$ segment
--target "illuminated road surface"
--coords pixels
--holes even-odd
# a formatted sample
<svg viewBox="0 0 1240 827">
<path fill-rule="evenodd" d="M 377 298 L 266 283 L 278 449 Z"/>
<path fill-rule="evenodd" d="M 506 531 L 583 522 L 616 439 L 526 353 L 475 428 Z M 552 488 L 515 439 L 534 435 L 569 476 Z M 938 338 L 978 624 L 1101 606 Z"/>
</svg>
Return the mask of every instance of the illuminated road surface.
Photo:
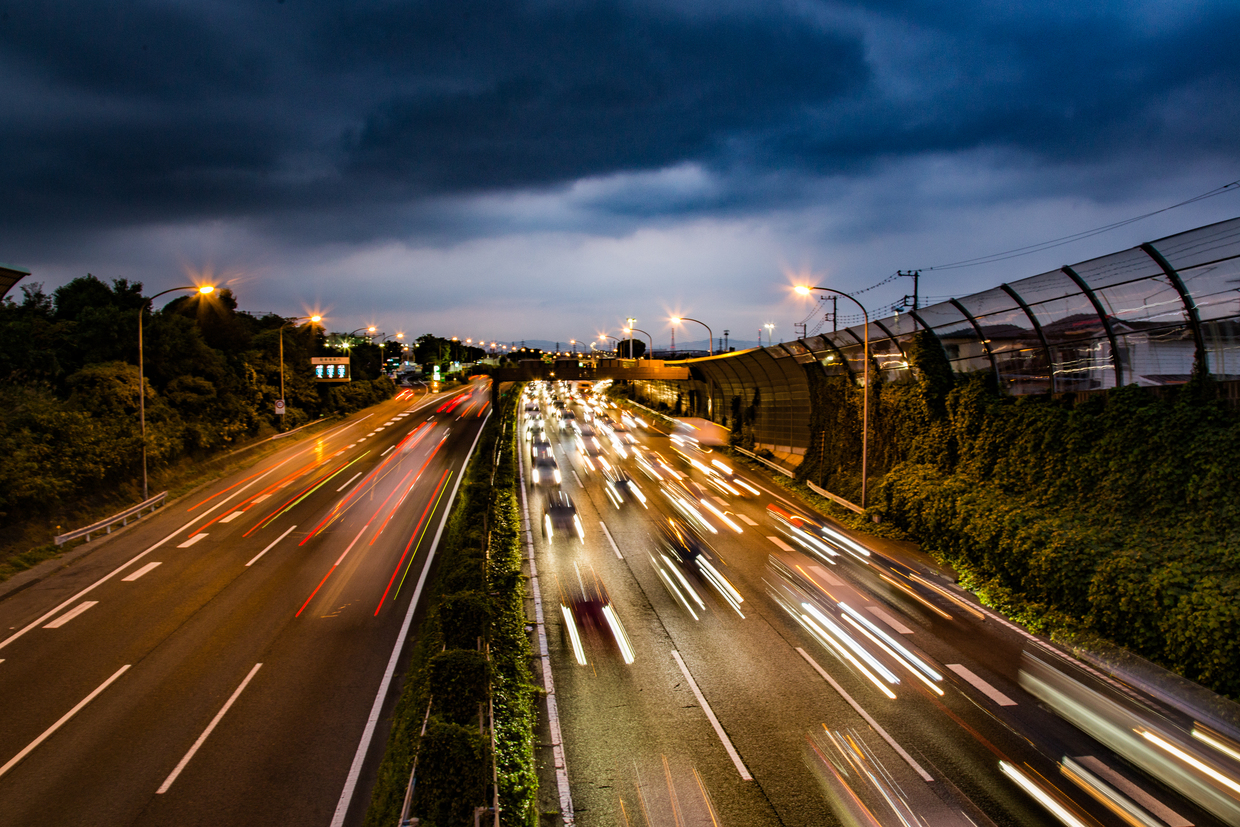
<svg viewBox="0 0 1240 827">
<path fill-rule="evenodd" d="M 607 495 L 597 456 L 587 465 L 569 432 L 562 432 L 548 407 L 546 428 L 568 492 L 578 509 L 585 540 L 561 533 L 547 540 L 539 526 L 548 487 L 527 484 L 528 504 L 572 802 L 580 825 L 839 824 L 842 814 L 856 824 L 986 825 L 1124 824 L 1058 768 L 1064 756 L 1082 762 L 1157 817 L 1150 824 L 1213 824 L 1220 823 L 1136 772 L 1109 751 L 1045 710 L 1016 681 L 1027 636 L 956 589 L 904 546 L 866 539 L 884 558 L 868 559 L 850 548 L 847 534 L 820 556 L 809 555 L 767 517 L 768 504 L 812 516 L 812 511 L 755 474 L 740 473 L 759 493 L 744 499 L 713 488 L 664 435 L 636 429 L 642 446 L 657 452 L 680 474 L 703 485 L 695 509 L 719 532 L 709 535 L 719 570 L 744 601 L 735 606 L 705 580 L 657 566 L 656 523 L 686 517 L 633 460 L 605 450 L 602 458 L 627 469 L 647 498 L 647 505 Z M 605 627 L 575 620 L 558 605 L 584 571 L 598 576 L 632 645 L 632 664 Z M 801 600 L 769 563 L 773 554 L 814 600 Z M 544 808 L 557 808 L 555 790 L 543 790 Z M 718 457 L 687 452 L 706 464 Z"/>
<path fill-rule="evenodd" d="M 395 689 L 393 654 L 432 543 L 488 408 L 485 385 L 437 397 L 388 401 L 170 505 L 69 567 L 0 602 L 0 825 L 220 825 L 361 823 L 386 731 L 382 726 L 396 692 L 384 694 L 369 748 L 360 752 L 380 687 Z"/>
</svg>

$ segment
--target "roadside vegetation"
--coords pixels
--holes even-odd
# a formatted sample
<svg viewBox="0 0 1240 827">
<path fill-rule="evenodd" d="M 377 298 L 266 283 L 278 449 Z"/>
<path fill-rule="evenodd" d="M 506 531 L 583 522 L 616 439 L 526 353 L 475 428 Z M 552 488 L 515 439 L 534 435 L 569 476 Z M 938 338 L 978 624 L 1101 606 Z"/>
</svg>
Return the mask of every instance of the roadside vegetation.
<svg viewBox="0 0 1240 827">
<path fill-rule="evenodd" d="M 451 512 L 438 552 L 425 603 L 427 610 L 420 627 L 365 822 L 370 827 L 398 825 L 410 776 L 416 759 L 416 780 L 410 814 L 435 827 L 474 824 L 474 807 L 492 805 L 491 780 L 497 779 L 501 821 L 505 826 L 538 824 L 533 732 L 537 695 L 530 669 L 531 650 L 525 627 L 521 526 L 517 495 L 517 387 L 504 391 L 482 433 Z M 487 730 L 490 709 L 494 709 L 494 753 Z"/>
<path fill-rule="evenodd" d="M 1035 631 L 1059 636 L 1109 641 L 1232 698 L 1240 697 L 1240 505 L 1240 476 L 1234 472 L 1240 453 L 1240 413 L 1223 405 L 1211 380 L 1200 378 L 1163 394 L 1132 386 L 1083 399 L 1003 396 L 988 374 L 954 377 L 940 349 L 926 336 L 911 351 L 918 379 L 888 386 L 872 371 L 869 517 L 880 516 L 883 533 L 901 532 L 960 573 L 961 583 Z M 855 502 L 859 500 L 861 389 L 809 365 L 812 402 L 811 445 L 797 474 Z M 867 519 L 850 519 L 860 529 L 875 530 Z"/>
<path fill-rule="evenodd" d="M 289 326 L 283 331 L 286 413 L 282 423 L 273 410 L 280 393 L 279 329 L 289 320 L 270 313 L 261 317 L 238 311 L 236 297 L 226 288 L 211 295 L 179 297 L 144 318 L 145 377 L 138 383 L 138 313 L 148 301 L 140 284 L 118 279 L 108 284 L 88 274 L 46 295 L 39 284 L 22 285 L 22 299 L 0 302 L 0 550 L 0 570 L 12 571 L 55 553 L 48 544 L 58 525 L 69 531 L 141 500 L 140 394 L 144 394 L 148 464 L 152 493 L 178 481 L 202 462 L 264 438 L 335 413 L 347 413 L 392 397 L 395 385 L 380 373 L 380 347 L 363 345 L 353 350 L 354 382 L 333 386 L 312 381 L 309 357 L 328 354 L 321 328 Z"/>
</svg>

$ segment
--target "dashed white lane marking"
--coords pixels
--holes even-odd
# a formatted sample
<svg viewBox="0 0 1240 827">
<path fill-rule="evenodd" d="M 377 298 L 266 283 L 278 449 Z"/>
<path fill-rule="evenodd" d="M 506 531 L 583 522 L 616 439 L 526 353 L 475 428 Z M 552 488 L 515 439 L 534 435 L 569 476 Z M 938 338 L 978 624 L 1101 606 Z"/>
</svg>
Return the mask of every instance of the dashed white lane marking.
<svg viewBox="0 0 1240 827">
<path fill-rule="evenodd" d="M 822 678 L 828 682 L 849 704 L 909 765 L 925 782 L 930 783 L 933 779 L 857 702 L 810 656 L 801 647 L 795 649 Z"/>
<path fill-rule="evenodd" d="M 236 511 L 221 518 L 218 522 L 224 523 L 228 523 L 237 518 L 241 516 L 244 513 L 241 511 Z"/>
<path fill-rule="evenodd" d="M 914 634 L 914 631 L 903 624 L 895 617 L 879 606 L 867 606 L 866 609 L 877 617 L 898 633 L 904 635 L 909 635 Z"/>
<path fill-rule="evenodd" d="M 1080 764 L 1101 777 L 1159 818 L 1169 827 L 1194 827 L 1193 823 L 1121 775 L 1094 756 L 1083 756 L 1076 759 Z"/>
<path fill-rule="evenodd" d="M 252 503 L 256 504 L 262 502 L 267 499 L 270 498 L 271 494 L 263 494 L 253 499 Z"/>
<path fill-rule="evenodd" d="M 342 491 L 363 474 L 360 471 L 352 477 L 339 488 L 337 490 L 338 493 Z"/>
<path fill-rule="evenodd" d="M 744 522 L 748 525 L 752 527 L 758 525 L 758 523 L 747 516 L 743 514 L 738 513 L 737 516 Z"/>
<path fill-rule="evenodd" d="M 1015 706 L 1017 703 L 961 664 L 946 664 L 946 666 L 1000 706 Z"/>
<path fill-rule="evenodd" d="M 397 445 L 392 445 L 381 453 L 380 456 L 385 456 L 393 450 L 396 446 Z"/>
<path fill-rule="evenodd" d="M 187 548 L 193 545 L 208 535 L 207 533 L 198 533 L 176 547 L 181 548 Z"/>
<path fill-rule="evenodd" d="M 385 426 L 380 426 L 375 429 L 375 433 L 376 433 L 385 429 L 387 427 Z"/>
<path fill-rule="evenodd" d="M 730 504 L 725 500 L 721 497 L 712 495 L 711 499 L 712 499 L 719 505 L 724 508 L 729 508 Z"/>
<path fill-rule="evenodd" d="M 162 794 L 166 792 L 218 724 L 224 715 L 235 702 L 263 664 L 257 663 L 223 706 L 156 792 L 156 794 Z"/>
<path fill-rule="evenodd" d="M 68 721 L 130 668 L 131 664 L 126 664 L 99 686 L 20 752 L 0 768 L 0 777 L 4 776 L 7 772 L 23 760 L 34 749 Z"/>
<path fill-rule="evenodd" d="M 250 566 L 258 560 L 296 528 L 297 526 L 293 525 L 252 559 L 246 564 L 246 568 Z"/>
<path fill-rule="evenodd" d="M 793 552 L 794 549 L 777 537 L 767 535 L 767 539 L 777 546 L 777 547 L 786 552 Z"/>
<path fill-rule="evenodd" d="M 122 578 L 122 582 L 130 582 L 135 581 L 161 564 L 159 561 L 153 561 L 138 569 L 126 577 Z"/>
<path fill-rule="evenodd" d="M 749 781 L 753 780 L 751 775 L 700 690 L 686 666 L 678 651 L 672 649 L 672 654 L 691 689 L 737 770 L 742 780 Z"/>
<path fill-rule="evenodd" d="M 575 479 L 576 479 L 578 486 L 583 487 L 584 489 L 584 485 L 581 480 L 575 469 L 572 472 Z"/>
<path fill-rule="evenodd" d="M 375 433 L 377 432 L 372 431 L 365 436 L 368 437 L 366 438 L 375 436 Z"/>
<path fill-rule="evenodd" d="M 824 580 L 829 584 L 836 587 L 843 587 L 846 585 L 843 580 L 834 575 L 820 565 L 810 565 L 809 569 Z"/>
<path fill-rule="evenodd" d="M 604 522 L 600 520 L 600 524 L 607 539 L 616 555 L 620 559 L 624 559 L 618 547 Z"/>
<path fill-rule="evenodd" d="M 53 629 L 58 628 L 64 625 L 98 603 L 98 601 L 85 601 L 59 617 L 46 624 L 43 628 L 48 629 Z"/>
</svg>

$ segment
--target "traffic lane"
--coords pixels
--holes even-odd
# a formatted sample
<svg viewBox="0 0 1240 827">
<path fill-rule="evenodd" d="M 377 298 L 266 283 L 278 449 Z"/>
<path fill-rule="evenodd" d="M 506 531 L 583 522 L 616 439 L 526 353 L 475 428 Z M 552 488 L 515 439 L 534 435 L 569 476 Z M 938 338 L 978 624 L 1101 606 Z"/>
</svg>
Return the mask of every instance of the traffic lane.
<svg viewBox="0 0 1240 827">
<path fill-rule="evenodd" d="M 543 590 L 549 647 L 556 679 L 569 780 L 579 824 L 622 824 L 644 808 L 667 818 L 655 823 L 671 823 L 669 788 L 684 796 L 695 824 L 708 823 L 712 806 L 725 823 L 768 824 L 779 823 L 755 785 L 742 779 L 687 683 L 658 618 L 639 589 L 633 589 L 626 564 L 616 558 L 587 495 L 570 476 L 564 487 L 577 501 L 586 531 L 586 543 L 559 537 L 549 542 L 531 525 Z M 583 635 L 588 665 L 578 665 L 568 638 L 558 596 L 578 575 L 574 562 L 599 573 L 636 652 L 636 662 L 627 666 L 603 629 Z M 532 521 L 540 515 L 545 492 L 532 486 L 527 494 Z"/>
<path fill-rule="evenodd" d="M 86 596 L 17 639 L 5 651 L 6 664 L 0 664 L 0 679 L 8 689 L 29 700 L 43 699 L 54 706 L 56 691 L 73 692 L 73 682 L 58 680 L 61 671 L 83 669 L 84 662 L 92 658 L 109 664 L 115 657 L 135 658 L 156 645 L 162 636 L 209 601 L 216 593 L 245 571 L 244 563 L 260 550 L 250 541 L 238 538 L 245 524 L 239 521 L 211 530 L 210 535 L 189 548 L 177 548 L 176 541 L 196 530 L 197 526 L 172 536 L 143 560 L 99 586 Z M 11 740 L 21 732 L 19 722 L 38 719 L 27 706 L 19 705 L 0 711 L 0 747 L 12 746 Z M 125 634 L 97 636 L 98 627 L 127 630 Z M 27 694 L 21 690 L 42 687 L 38 693 Z M 46 613 L 42 604 L 33 612 Z M 298 539 L 281 539 L 286 543 L 295 543 Z M 281 536 L 288 530 L 281 524 Z"/>
<path fill-rule="evenodd" d="M 838 567 L 825 566 L 843 577 L 859 573 L 896 603 L 913 603 L 899 608 L 889 606 L 886 615 L 899 615 L 901 608 L 920 616 L 935 634 L 923 637 L 923 651 L 935 650 L 940 668 L 956 691 L 939 700 L 921 691 L 930 707 L 936 707 L 999 759 L 1021 754 L 1047 778 L 1058 778 L 1057 760 L 1064 755 L 1103 755 L 1106 762 L 1106 751 L 1069 726 L 1039 709 L 1037 703 L 1013 683 L 1007 686 L 1002 676 L 1006 670 L 1016 671 L 1024 641 L 1018 629 L 997 622 L 983 624 L 971 614 L 948 601 L 942 603 L 956 612 L 950 621 L 935 607 L 915 604 L 906 593 L 874 578 L 874 568 L 862 566 L 844 554 Z M 998 773 L 997 761 L 981 753 L 971 773 L 955 779 L 982 803 L 992 796 L 991 790 L 1012 791 L 1013 784 Z M 933 708 L 907 718 L 909 724 L 920 731 L 920 737 L 908 735 L 939 763 L 952 764 L 954 754 L 942 754 L 942 732 L 952 724 L 935 718 Z M 1106 820 L 1091 799 L 1072 788 L 1059 787 L 1067 796 Z M 908 633 L 918 625 L 905 615 Z M 1022 752 L 1029 743 L 1037 744 L 1037 752 Z M 939 720 L 934 726 L 926 726 L 926 722 Z M 871 601 L 853 601 L 862 606 Z"/>
<path fill-rule="evenodd" d="M 392 402 L 380 404 L 380 412 L 371 411 L 315 437 L 312 442 L 292 446 L 265 459 L 250 468 L 213 482 L 184 501 L 157 511 L 115 538 L 97 539 L 100 547 L 84 558 L 23 590 L 6 596 L 0 603 L 0 628 L 9 632 L 0 639 L 0 653 L 4 653 L 21 636 L 20 632 L 33 621 L 128 562 L 136 555 L 162 541 L 165 545 L 173 539 L 172 535 L 211 518 L 203 513 L 217 513 L 268 477 L 298 461 L 303 462 L 315 452 L 347 445 L 356 429 L 375 416 L 388 415 Z M 0 658 L 9 658 L 8 654 L 0 654 Z"/>
<path fill-rule="evenodd" d="M 265 636 L 254 632 L 255 622 L 248 612 L 237 613 L 231 606 L 232 601 L 225 599 L 215 602 L 212 607 L 216 614 L 222 614 L 222 619 L 209 617 L 210 612 L 205 612 L 195 617 L 201 628 L 201 633 L 196 636 L 187 634 L 183 637 L 190 642 L 182 645 L 188 649 L 181 660 L 197 660 L 198 656 L 193 653 L 202 653 L 208 657 L 218 641 L 236 638 L 245 641 L 263 640 Z M 287 600 L 285 584 L 275 578 L 264 582 L 272 583 L 276 593 L 264 597 L 257 605 L 262 609 L 274 604 L 278 605 L 281 598 Z M 233 616 L 247 618 L 242 628 L 231 630 L 224 634 L 216 630 L 233 622 Z M 201 682 L 191 677 L 188 682 L 190 686 L 172 692 L 171 695 L 176 698 L 193 691 L 191 687 Z M 256 579 L 250 579 L 249 583 L 260 582 Z M 88 763 L 95 760 L 89 757 L 85 759 Z M 114 766 L 118 762 L 104 762 Z M 108 798 L 111 793 L 105 793 L 104 798 Z M 33 755 L 25 764 L 33 760 Z M 90 810 L 97 809 L 92 806 Z"/>
<path fill-rule="evenodd" d="M 294 448 L 257 466 L 217 482 L 205 490 L 148 518 L 127 534 L 106 545 L 74 566 L 60 572 L 0 603 L 0 622 L 10 627 L 11 634 L 0 642 L 0 651 L 11 648 L 29 625 L 60 603 L 99 581 L 146 550 L 186 557 L 193 553 L 169 550 L 195 538 L 205 527 L 219 540 L 246 523 L 250 516 L 264 513 L 273 506 L 263 502 L 264 510 L 250 511 L 264 501 L 272 502 L 279 488 L 288 489 L 300 478 L 312 473 L 359 437 L 348 432 L 351 428 L 365 426 L 374 414 L 369 414 L 316 439 L 310 444 Z M 380 442 L 374 450 L 360 446 L 353 455 L 353 460 L 369 453 L 371 463 L 386 449 Z M 324 499 L 333 495 L 330 488 L 320 492 Z M 143 558 L 136 566 L 145 567 L 151 562 Z M 284 504 L 283 499 L 275 499 L 273 505 Z M 398 410 L 392 416 L 409 414 Z"/>
<path fill-rule="evenodd" d="M 806 760 L 810 736 L 821 735 L 824 725 L 867 727 L 835 692 L 825 691 L 823 681 L 777 626 L 785 625 L 781 616 L 763 617 L 760 603 L 748 599 L 743 605 L 744 619 L 723 600 L 712 600 L 701 583 L 695 584 L 709 609 L 697 609 L 698 620 L 685 607 L 675 602 L 649 562 L 650 554 L 656 553 L 649 520 L 670 516 L 657 503 L 648 511 L 638 506 L 625 506 L 626 511 L 612 511 L 607 523 L 618 547 L 622 549 L 639 583 L 694 675 L 701 671 L 700 685 L 747 766 L 784 824 L 820 823 L 828 810 L 822 787 Z M 960 807 L 969 807 L 941 783 L 929 787 L 879 735 L 860 736 L 856 729 L 848 729 L 851 738 L 862 740 L 886 773 L 901 779 L 906 797 L 919 813 L 952 813 Z"/>
</svg>

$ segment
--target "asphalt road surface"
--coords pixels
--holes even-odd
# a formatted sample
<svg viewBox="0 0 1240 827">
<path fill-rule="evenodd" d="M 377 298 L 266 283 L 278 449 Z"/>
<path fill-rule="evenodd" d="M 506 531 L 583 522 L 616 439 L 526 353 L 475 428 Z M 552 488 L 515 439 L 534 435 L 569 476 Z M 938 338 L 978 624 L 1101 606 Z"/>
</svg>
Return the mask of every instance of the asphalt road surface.
<svg viewBox="0 0 1240 827">
<path fill-rule="evenodd" d="M 215 482 L 105 541 L 86 557 L 0 602 L 0 825 L 317 825 L 360 824 L 386 734 L 383 724 L 397 693 L 401 651 L 426 562 L 471 449 L 490 410 L 488 385 L 478 384 L 437 397 L 392 400 L 356 415 L 318 436 L 300 441 L 243 471 Z"/>
<path fill-rule="evenodd" d="M 563 429 L 548 398 L 540 403 L 548 440 L 585 535 L 540 528 L 552 484 L 532 482 L 530 447 L 524 451 L 526 491 L 573 812 L 578 825 L 814 825 L 838 823 L 928 825 L 1052 825 L 1062 823 L 1035 795 L 1040 791 L 1082 824 L 1124 824 L 1109 810 L 1064 778 L 1058 762 L 1069 755 L 1142 802 L 1157 824 L 1217 824 L 1194 805 L 1131 769 L 1104 748 L 1042 707 L 1017 681 L 1023 650 L 1037 642 L 955 586 L 909 546 L 862 537 L 869 555 L 849 551 L 849 532 L 824 519 L 845 537 L 828 555 L 807 554 L 768 517 L 768 505 L 814 517 L 812 510 L 754 472 L 737 472 L 757 493 L 739 497 L 712 486 L 704 469 L 721 457 L 675 442 L 652 428 L 635 428 L 625 456 L 599 431 L 601 450 L 587 462 L 571 429 Z M 691 566 L 661 566 L 657 527 L 670 517 L 691 521 L 636 459 L 639 449 L 657 452 L 649 466 L 670 481 L 669 468 L 701 486 L 692 505 L 716 533 L 706 532 L 714 566 L 742 600 L 738 603 Z M 627 470 L 647 501 L 608 494 L 600 459 Z M 816 596 L 825 618 L 795 617 L 785 606 L 814 603 L 788 599 L 790 583 Z M 581 597 L 605 592 L 632 654 L 593 604 Z M 583 404 L 567 402 L 580 424 L 590 417 Z M 828 624 L 844 631 L 844 638 L 821 633 Z"/>
</svg>

